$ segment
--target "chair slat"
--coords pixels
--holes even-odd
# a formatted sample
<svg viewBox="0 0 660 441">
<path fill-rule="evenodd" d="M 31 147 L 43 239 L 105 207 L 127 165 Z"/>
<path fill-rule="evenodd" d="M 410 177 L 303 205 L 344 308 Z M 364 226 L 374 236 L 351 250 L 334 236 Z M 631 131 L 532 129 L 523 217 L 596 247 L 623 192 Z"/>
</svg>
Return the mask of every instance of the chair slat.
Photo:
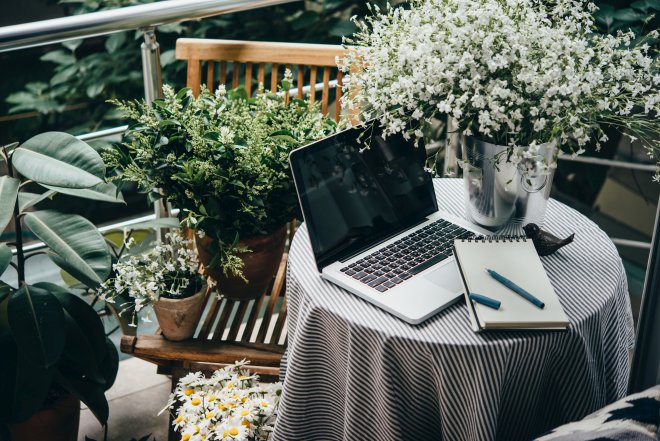
<svg viewBox="0 0 660 441">
<path fill-rule="evenodd" d="M 288 104 L 290 97 L 289 90 L 287 89 L 284 94 L 285 104 Z M 287 70 L 288 71 L 289 71 L 292 76 L 291 68 L 291 64 L 285 64 L 285 74 Z"/>
<path fill-rule="evenodd" d="M 329 89 L 330 73 L 330 68 L 326 66 L 323 70 L 323 81 L 322 100 L 321 112 L 325 115 L 328 113 Z"/>
<path fill-rule="evenodd" d="M 229 341 L 233 341 L 237 339 L 237 335 L 247 308 L 252 301 L 249 300 L 239 302 L 238 307 L 236 312 L 227 337 L 226 340 Z"/>
<path fill-rule="evenodd" d="M 309 97 L 310 103 L 314 103 L 315 101 L 315 97 L 316 91 L 315 86 L 316 82 L 317 70 L 316 66 L 310 66 L 310 90 Z"/>
<path fill-rule="evenodd" d="M 207 76 L 206 83 L 208 90 L 212 93 L 214 89 L 213 90 L 214 82 L 214 70 L 215 62 L 211 61 L 207 61 Z"/>
<path fill-rule="evenodd" d="M 220 65 L 220 69 L 219 84 L 227 85 L 226 84 L 227 69 L 227 65 L 226 61 L 221 61 Z"/>
<path fill-rule="evenodd" d="M 302 99 L 303 98 L 304 76 L 304 65 L 298 65 L 297 86 L 298 96 L 297 94 L 298 99 Z"/>
<path fill-rule="evenodd" d="M 342 95 L 343 77 L 343 72 L 338 70 L 337 77 L 336 97 L 335 102 L 335 122 L 339 122 L 341 114 L 341 99 Z"/>
<path fill-rule="evenodd" d="M 263 295 L 255 300 L 247 322 L 242 336 L 241 341 L 245 342 L 249 342 L 254 331 L 254 327 L 257 319 L 258 319 L 263 303 L 265 296 Z"/>
<path fill-rule="evenodd" d="M 286 277 L 286 269 L 287 253 L 285 253 L 285 257 L 283 257 L 277 272 L 270 295 L 266 310 L 262 319 L 262 323 L 258 333 L 256 341 L 265 343 L 267 333 L 274 310 L 276 304 L 282 291 Z"/>
<path fill-rule="evenodd" d="M 278 75 L 279 64 L 275 63 L 272 64 L 271 75 L 271 84 L 270 89 L 273 93 L 277 91 Z"/>
<path fill-rule="evenodd" d="M 283 328 L 286 321 L 287 315 L 287 308 L 286 297 L 283 297 L 278 316 L 272 335 L 270 340 L 272 344 L 279 344 L 279 340 L 280 340 Z"/>
<path fill-rule="evenodd" d="M 200 69 L 201 61 L 193 59 L 188 62 L 187 71 L 187 84 L 192 90 L 194 96 L 198 96 L 200 91 L 200 87 L 201 75 Z"/>
<path fill-rule="evenodd" d="M 231 313 L 234 308 L 235 300 L 226 299 L 223 308 L 220 318 L 217 325 L 214 330 L 213 340 L 222 340 L 227 323 Z"/>
<path fill-rule="evenodd" d="M 234 62 L 233 64 L 232 79 L 232 89 L 238 87 L 239 83 L 239 69 L 240 67 L 238 62 Z"/>
<path fill-rule="evenodd" d="M 259 63 L 258 72 L 258 87 L 265 87 L 265 64 L 263 63 Z"/>
<path fill-rule="evenodd" d="M 342 58 L 347 50 L 339 45 L 250 41 L 180 38 L 176 44 L 176 59 L 229 60 L 241 62 L 260 62 L 285 64 L 285 63 L 336 67 L 336 57 Z"/>
<path fill-rule="evenodd" d="M 245 87 L 248 97 L 252 96 L 251 95 L 252 87 L 252 63 L 247 62 L 249 63 L 246 63 L 245 76 Z"/>
<path fill-rule="evenodd" d="M 224 300 L 219 300 L 217 295 L 214 292 L 209 309 L 201 328 L 199 336 L 202 338 L 208 338 L 211 331 L 214 323 L 216 319 L 218 312 L 222 306 L 222 301 Z"/>
</svg>

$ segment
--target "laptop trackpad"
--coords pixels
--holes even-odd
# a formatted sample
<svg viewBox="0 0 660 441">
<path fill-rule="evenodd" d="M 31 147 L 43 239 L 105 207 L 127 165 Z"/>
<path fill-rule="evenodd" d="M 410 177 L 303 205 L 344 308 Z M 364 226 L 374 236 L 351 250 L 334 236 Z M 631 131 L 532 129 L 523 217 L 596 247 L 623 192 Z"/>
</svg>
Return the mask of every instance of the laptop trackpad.
<svg viewBox="0 0 660 441">
<path fill-rule="evenodd" d="M 442 266 L 424 275 L 424 279 L 428 280 L 438 286 L 448 290 L 453 293 L 463 293 L 463 287 L 455 263 L 451 263 Z"/>
</svg>

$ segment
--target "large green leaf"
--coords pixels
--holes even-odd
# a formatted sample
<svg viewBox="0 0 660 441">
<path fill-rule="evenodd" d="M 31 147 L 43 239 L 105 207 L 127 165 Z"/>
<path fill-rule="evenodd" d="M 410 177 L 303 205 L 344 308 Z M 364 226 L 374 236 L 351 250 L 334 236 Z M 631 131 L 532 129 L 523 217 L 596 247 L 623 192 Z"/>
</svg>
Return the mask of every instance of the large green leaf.
<svg viewBox="0 0 660 441">
<path fill-rule="evenodd" d="M 56 297 L 64 309 L 67 320 L 71 320 L 72 331 L 76 334 L 71 337 L 79 343 L 78 350 L 89 353 L 99 362 L 105 358 L 106 354 L 105 340 L 106 338 L 103 324 L 97 313 L 89 304 L 66 288 L 52 283 L 44 282 L 40 282 L 33 285 L 49 291 Z"/>
<path fill-rule="evenodd" d="M 56 193 L 55 191 L 48 191 L 41 194 L 32 193 L 24 192 L 19 192 L 18 196 L 19 210 L 22 212 L 29 208 L 34 206 L 43 200 L 52 198 Z"/>
<path fill-rule="evenodd" d="M 69 392 L 86 404 L 101 424 L 106 425 L 109 412 L 109 408 L 107 400 L 104 394 L 104 389 L 102 385 L 82 377 L 56 370 L 55 373 L 55 380 Z"/>
<path fill-rule="evenodd" d="M 11 251 L 7 245 L 3 243 L 0 243 L 0 276 L 2 275 L 9 265 L 11 261 L 13 256 Z"/>
<path fill-rule="evenodd" d="M 107 246 L 102 236 L 93 224 L 81 216 L 61 213 L 51 210 L 26 213 L 24 220 L 27 227 L 53 251 L 49 255 L 56 264 L 89 286 L 96 286 L 104 281 L 108 276 L 111 270 L 111 256 Z"/>
<path fill-rule="evenodd" d="M 46 368 L 54 364 L 60 356 L 63 350 L 65 342 L 65 325 L 63 308 L 55 296 L 46 290 L 35 286 L 24 285 L 10 297 L 8 305 L 8 321 L 11 333 L 21 353 L 28 359 L 37 365 Z"/>
<path fill-rule="evenodd" d="M 118 370 L 119 358 L 116 347 L 112 341 L 107 337 L 105 342 L 106 350 L 106 356 L 102 362 L 101 367 L 101 373 L 104 379 L 105 385 L 104 387 L 106 391 L 111 388 L 115 382 Z"/>
<path fill-rule="evenodd" d="M 2 304 L 7 296 L 12 292 L 12 290 L 11 286 L 1 281 L 0 282 L 0 311 L 2 310 L 3 306 Z M 3 319 L 2 313 L 0 313 L 0 329 L 7 324 L 4 322 L 6 321 L 4 317 Z"/>
<path fill-rule="evenodd" d="M 99 154 L 90 146 L 84 142 L 68 134 L 59 132 L 45 132 L 29 139 L 14 151 L 12 158 L 13 165 L 22 175 L 41 184 L 70 188 L 89 188 L 101 183 L 105 174 L 105 165 Z"/>
<path fill-rule="evenodd" d="M 13 403 L 11 414 L 11 419 L 16 422 L 24 421 L 36 413 L 42 408 L 52 384 L 52 374 L 51 370 L 38 365 L 29 360 L 19 352 L 17 353 L 16 368 L 13 377 L 14 387 L 12 398 Z"/>
<path fill-rule="evenodd" d="M 0 179 L 0 233 L 5 229 L 12 217 L 20 183 L 18 179 L 7 176 L 2 176 Z"/>
<path fill-rule="evenodd" d="M 47 185 L 42 185 L 46 188 L 55 191 L 55 192 L 82 198 L 113 203 L 121 203 L 125 204 L 122 194 L 114 184 L 104 182 L 89 188 L 70 188 Z"/>
</svg>

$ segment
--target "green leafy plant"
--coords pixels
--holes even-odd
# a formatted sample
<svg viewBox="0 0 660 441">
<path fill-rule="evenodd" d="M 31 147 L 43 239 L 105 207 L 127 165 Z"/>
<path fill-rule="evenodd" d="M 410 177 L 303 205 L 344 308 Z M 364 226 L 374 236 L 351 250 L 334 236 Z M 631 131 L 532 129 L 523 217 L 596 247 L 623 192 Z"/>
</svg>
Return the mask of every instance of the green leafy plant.
<svg viewBox="0 0 660 441">
<path fill-rule="evenodd" d="M 213 96 L 204 87 L 198 99 L 187 88 L 177 92 L 166 86 L 164 99 L 155 101 L 151 107 L 143 102 L 114 102 L 120 109 L 126 112 L 131 123 L 124 142 L 104 152 L 104 158 L 115 174 L 113 180 L 134 182 L 154 200 L 162 196 L 154 188 L 162 189 L 163 196 L 181 209 L 180 219 L 197 230 L 199 235 L 210 235 L 219 250 L 210 266 L 220 264 L 225 274 L 241 276 L 243 263 L 238 254 L 245 251 L 238 244 L 239 239 L 270 234 L 297 215 L 298 204 L 288 164 L 288 154 L 294 148 L 334 132 L 336 123 L 321 114 L 319 107 L 294 98 L 287 104 L 284 95 L 261 91 L 254 97 L 248 97 L 244 88 L 226 91 L 222 85 Z M 290 86 L 290 78 L 282 84 Z"/>
<path fill-rule="evenodd" d="M 613 34 L 619 31 L 631 31 L 639 38 L 660 27 L 660 18 L 657 13 L 660 12 L 660 0 L 638 0 L 630 3 L 626 2 L 606 1 L 596 2 L 599 9 L 594 12 L 595 24 L 600 32 L 608 34 Z"/>
<path fill-rule="evenodd" d="M 0 148 L 0 160 L 6 162 L 8 174 L 0 178 L 0 232 L 13 225 L 15 236 L 14 243 L 0 243 L 0 275 L 6 281 L 0 281 L 0 384 L 0 426 L 23 421 L 51 402 L 53 398 L 69 392 L 87 405 L 101 423 L 105 425 L 108 417 L 108 406 L 104 393 L 114 382 L 118 365 L 117 349 L 106 337 L 103 325 L 96 311 L 70 289 L 50 282 L 31 283 L 26 276 L 26 261 L 36 255 L 46 253 L 54 263 L 89 287 L 98 287 L 108 276 L 111 270 L 111 256 L 106 242 L 95 226 L 84 217 L 51 209 L 37 210 L 39 203 L 60 193 L 90 199 L 123 202 L 115 185 L 104 182 L 105 166 L 99 154 L 87 144 L 66 133 L 48 132 L 31 138 L 21 145 L 16 143 Z M 46 245 L 46 251 L 28 251 L 23 244 L 26 228 Z M 36 184 L 43 189 L 41 193 L 27 193 L 24 188 Z M 12 268 L 15 273 L 16 283 L 8 282 Z"/>
</svg>

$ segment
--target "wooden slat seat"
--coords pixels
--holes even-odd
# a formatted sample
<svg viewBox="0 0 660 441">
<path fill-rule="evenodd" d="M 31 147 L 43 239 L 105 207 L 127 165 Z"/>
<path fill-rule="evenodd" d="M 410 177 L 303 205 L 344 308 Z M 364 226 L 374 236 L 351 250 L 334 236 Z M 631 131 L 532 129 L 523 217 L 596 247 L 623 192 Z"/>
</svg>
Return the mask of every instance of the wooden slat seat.
<svg viewBox="0 0 660 441">
<path fill-rule="evenodd" d="M 168 341 L 159 335 L 141 335 L 139 339 L 135 336 L 129 336 L 122 340 L 122 352 L 130 353 L 138 358 L 147 358 L 158 364 L 184 360 L 192 360 L 209 363 L 231 364 L 238 360 L 245 358 L 258 366 L 279 368 L 281 357 L 284 352 L 284 346 L 278 347 L 273 345 L 252 343 L 237 342 L 233 343 L 224 341 L 210 343 L 206 341 L 197 339 L 189 341 L 179 342 Z"/>
</svg>

